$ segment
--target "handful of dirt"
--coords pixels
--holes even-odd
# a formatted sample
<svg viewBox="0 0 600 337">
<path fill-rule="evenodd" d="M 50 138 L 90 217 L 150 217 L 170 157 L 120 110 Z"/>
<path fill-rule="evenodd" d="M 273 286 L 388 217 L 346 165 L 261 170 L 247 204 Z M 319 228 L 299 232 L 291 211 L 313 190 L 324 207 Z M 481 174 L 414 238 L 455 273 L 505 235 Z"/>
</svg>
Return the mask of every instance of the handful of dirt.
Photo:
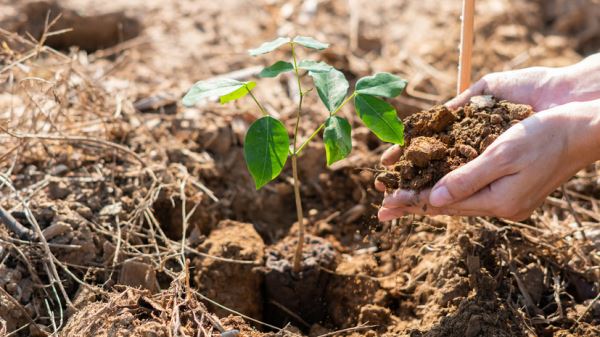
<svg viewBox="0 0 600 337">
<path fill-rule="evenodd" d="M 401 148 L 402 153 L 398 162 L 389 170 L 376 177 L 390 190 L 401 188 L 419 191 L 431 187 L 445 175 L 480 155 L 497 137 L 511 126 L 530 116 L 533 112 L 530 106 L 496 99 L 491 96 L 476 96 L 471 98 L 470 103 L 453 111 L 442 105 L 435 106 L 428 110 L 413 114 L 404 119 L 405 131 L 405 146 Z"/>
</svg>

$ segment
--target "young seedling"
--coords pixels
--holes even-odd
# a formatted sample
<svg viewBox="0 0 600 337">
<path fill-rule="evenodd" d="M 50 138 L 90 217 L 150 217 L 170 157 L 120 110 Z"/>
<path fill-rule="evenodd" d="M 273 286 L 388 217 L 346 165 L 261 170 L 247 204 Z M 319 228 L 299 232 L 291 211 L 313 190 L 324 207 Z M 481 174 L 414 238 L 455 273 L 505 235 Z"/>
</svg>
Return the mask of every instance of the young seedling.
<svg viewBox="0 0 600 337">
<path fill-rule="evenodd" d="M 349 84 L 342 72 L 325 63 L 308 60 L 299 60 L 296 50 L 298 46 L 318 50 L 326 49 L 329 45 L 309 37 L 297 36 L 293 38 L 280 37 L 249 51 L 250 55 L 255 56 L 268 53 L 285 46 L 291 49 L 291 61 L 278 61 L 262 70 L 258 77 L 275 77 L 286 72 L 292 72 L 297 81 L 299 98 L 295 120 L 294 129 L 289 134 L 282 122 L 269 115 L 252 92 L 256 85 L 254 81 L 243 82 L 230 79 L 222 79 L 197 82 L 183 98 L 183 105 L 192 106 L 201 100 L 212 97 L 219 97 L 222 104 L 241 98 L 247 94 L 253 99 L 263 116 L 251 124 L 245 137 L 244 152 L 246 163 L 257 189 L 276 178 L 282 171 L 288 158 L 291 158 L 294 192 L 298 224 L 298 241 L 294 256 L 293 267 L 294 273 L 300 273 L 304 238 L 303 212 L 298 175 L 297 159 L 305 147 L 322 131 L 328 166 L 348 156 L 352 149 L 351 126 L 347 119 L 336 115 L 352 99 L 359 118 L 382 141 L 403 145 L 404 140 L 403 125 L 396 112 L 395 108 L 379 97 L 390 98 L 400 95 L 406 86 L 406 81 L 389 73 L 379 73 L 358 80 L 352 93 L 348 95 Z M 303 98 L 311 89 L 302 91 L 301 77 L 306 73 L 311 77 L 317 92 L 328 113 L 325 120 L 309 137 L 299 144 L 299 127 L 302 115 Z"/>
</svg>

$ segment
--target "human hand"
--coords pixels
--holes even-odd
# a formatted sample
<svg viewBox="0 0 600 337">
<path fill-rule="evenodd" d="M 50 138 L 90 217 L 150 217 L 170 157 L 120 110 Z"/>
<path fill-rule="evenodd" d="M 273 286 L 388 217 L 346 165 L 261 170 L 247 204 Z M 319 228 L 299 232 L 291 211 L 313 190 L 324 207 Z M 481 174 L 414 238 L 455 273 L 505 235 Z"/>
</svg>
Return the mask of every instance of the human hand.
<svg viewBox="0 0 600 337">
<path fill-rule="evenodd" d="M 559 68 L 539 67 L 534 67 L 510 71 L 491 73 L 482 78 L 465 91 L 445 104 L 451 109 L 455 109 L 468 103 L 471 97 L 479 95 L 492 95 L 497 98 L 507 100 L 515 103 L 531 105 L 535 112 L 546 110 L 555 106 L 577 101 L 592 101 L 600 98 L 600 53 L 597 53 L 573 65 Z M 386 166 L 394 164 L 399 158 L 401 153 L 398 145 L 393 145 L 382 156 L 381 163 Z M 385 187 L 380 183 L 376 181 L 376 188 L 383 191 Z"/>
<path fill-rule="evenodd" d="M 562 79 L 564 71 L 560 68 L 534 67 L 510 71 L 491 73 L 483 77 L 469 88 L 445 104 L 451 109 L 455 109 L 468 103 L 471 97 L 479 95 L 492 95 L 501 100 L 507 100 L 514 103 L 530 105 L 534 111 L 541 111 L 567 102 L 567 94 L 557 83 L 562 83 Z"/>
<path fill-rule="evenodd" d="M 600 100 L 590 102 L 573 103 L 555 107 L 534 115 L 508 129 L 477 158 L 444 176 L 433 188 L 419 192 L 399 190 L 387 195 L 379 212 L 379 220 L 385 221 L 408 214 L 438 214 L 480 216 L 493 216 L 516 220 L 526 219 L 535 208 L 539 206 L 549 194 L 584 166 L 600 158 Z M 397 160 L 388 154 L 382 158 L 383 164 L 389 164 Z"/>
<path fill-rule="evenodd" d="M 534 67 L 509 71 L 492 73 L 485 76 L 465 91 L 445 104 L 452 109 L 465 105 L 472 96 L 488 94 L 511 102 L 530 105 L 534 111 L 542 111 L 556 106 L 578 101 L 589 101 L 600 99 L 600 52 L 586 58 L 579 63 L 564 67 L 553 68 L 547 67 Z"/>
<path fill-rule="evenodd" d="M 506 100 L 516 103 L 531 105 L 534 111 L 540 111 L 556 105 L 563 100 L 562 93 L 553 88 L 559 86 L 549 83 L 554 83 L 556 77 L 561 77 L 562 71 L 558 68 L 535 67 L 511 71 L 492 73 L 485 76 L 461 94 L 444 104 L 451 109 L 455 109 L 468 103 L 471 97 L 479 95 L 492 95 L 497 98 Z M 401 155 L 400 146 L 394 145 L 384 152 L 381 159 L 381 163 L 385 166 L 393 165 Z M 384 192 L 385 188 L 381 183 L 376 181 L 376 188 Z"/>
</svg>

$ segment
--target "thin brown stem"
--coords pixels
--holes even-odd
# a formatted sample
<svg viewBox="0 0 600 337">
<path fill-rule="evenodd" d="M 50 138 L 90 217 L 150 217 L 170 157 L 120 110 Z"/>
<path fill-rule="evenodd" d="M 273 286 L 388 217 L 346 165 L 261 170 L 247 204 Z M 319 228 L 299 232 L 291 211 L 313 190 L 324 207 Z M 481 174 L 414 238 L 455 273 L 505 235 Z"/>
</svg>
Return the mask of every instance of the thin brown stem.
<svg viewBox="0 0 600 337">
<path fill-rule="evenodd" d="M 292 157 L 292 166 L 294 186 L 294 192 L 296 208 L 297 215 L 298 221 L 298 241 L 294 255 L 293 268 L 294 273 L 299 273 L 301 269 L 301 262 L 303 250 L 304 237 L 303 211 L 302 207 L 300 191 L 300 183 L 298 178 L 297 159 L 297 155 L 293 154 Z"/>
<path fill-rule="evenodd" d="M 304 141 L 298 149 L 293 152 L 297 155 L 298 155 L 313 138 L 324 128 L 325 124 L 326 123 L 322 123 L 309 137 L 309 138 Z M 341 103 L 339 107 L 335 109 L 331 114 L 330 112 L 330 116 L 333 116 L 337 114 L 350 100 L 356 96 L 356 92 L 355 92 L 349 96 Z"/>
<path fill-rule="evenodd" d="M 299 73 L 295 51 L 295 47 L 292 42 L 292 53 L 294 70 L 297 81 L 299 93 L 300 98 L 299 99 L 298 108 L 296 117 L 296 121 L 294 129 L 293 150 L 294 155 L 296 153 L 299 124 L 301 114 L 303 98 L 304 94 L 302 91 L 301 83 Z"/>
<path fill-rule="evenodd" d="M 300 96 L 296 118 L 296 123 L 294 129 L 292 159 L 293 182 L 294 186 L 294 192 L 297 216 L 298 224 L 298 241 L 293 261 L 293 272 L 297 275 L 300 271 L 303 252 L 304 234 L 303 211 L 300 190 L 300 182 L 298 177 L 297 158 L 297 142 L 300 118 L 302 109 L 302 105 L 304 93 L 302 91 L 301 83 L 297 63 L 294 44 L 292 43 L 291 45 L 294 70 L 298 85 Z"/>
<path fill-rule="evenodd" d="M 268 114 L 264 108 L 259 102 L 250 89 L 249 89 L 247 85 L 246 88 L 247 89 L 249 94 L 257 105 L 261 112 L 264 116 L 268 116 Z"/>
</svg>

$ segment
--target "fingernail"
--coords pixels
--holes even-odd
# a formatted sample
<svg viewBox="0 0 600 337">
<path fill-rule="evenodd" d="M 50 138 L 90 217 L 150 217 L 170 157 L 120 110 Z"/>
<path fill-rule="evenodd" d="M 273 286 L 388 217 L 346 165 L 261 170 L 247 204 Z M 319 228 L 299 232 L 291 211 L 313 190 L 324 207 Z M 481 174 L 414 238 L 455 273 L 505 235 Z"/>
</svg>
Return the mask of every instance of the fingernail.
<svg viewBox="0 0 600 337">
<path fill-rule="evenodd" d="M 430 204 L 435 207 L 442 207 L 452 203 L 453 199 L 446 186 L 442 185 L 433 189 L 430 195 L 429 200 Z"/>
</svg>

